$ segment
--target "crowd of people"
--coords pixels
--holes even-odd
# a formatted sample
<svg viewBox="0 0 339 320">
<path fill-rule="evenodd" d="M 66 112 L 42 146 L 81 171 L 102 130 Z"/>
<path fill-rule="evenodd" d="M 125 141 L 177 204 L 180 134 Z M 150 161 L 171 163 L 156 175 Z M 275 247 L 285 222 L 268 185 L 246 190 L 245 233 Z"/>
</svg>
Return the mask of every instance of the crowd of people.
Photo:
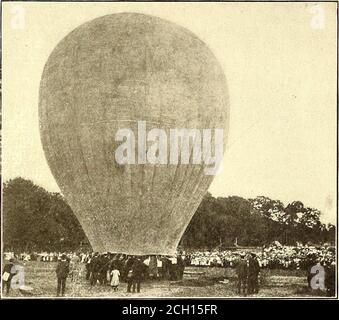
<svg viewBox="0 0 339 320">
<path fill-rule="evenodd" d="M 335 256 L 336 252 L 334 247 L 328 246 L 324 246 L 318 247 L 305 245 L 289 246 L 283 246 L 278 242 L 263 248 L 255 253 L 238 250 L 234 251 L 224 251 L 216 250 L 198 251 L 186 253 L 185 260 L 186 265 L 205 267 L 226 267 L 235 268 L 238 281 L 238 293 L 243 295 L 257 293 L 259 289 L 259 282 L 258 280 L 260 269 L 277 269 L 300 270 L 306 271 L 307 277 L 308 287 L 311 291 L 316 287 L 326 291 L 327 296 L 334 296 L 335 292 L 335 277 L 336 271 Z M 321 270 L 323 273 L 323 283 L 319 282 L 314 285 L 312 281 L 315 277 L 320 278 Z"/>
<path fill-rule="evenodd" d="M 324 265 L 328 266 L 335 263 L 335 248 L 330 246 L 318 247 L 304 245 L 292 246 L 283 246 L 277 243 L 260 249 L 255 251 L 260 268 L 279 269 L 307 269 L 311 263 L 313 265 L 319 262 Z M 184 257 L 186 265 L 208 267 L 206 266 L 234 267 L 242 254 L 246 253 L 248 250 L 232 250 L 224 251 L 216 250 L 196 251 L 186 252 Z"/>
<path fill-rule="evenodd" d="M 335 248 L 328 246 L 317 247 L 305 245 L 289 246 L 283 246 L 278 243 L 261 248 L 257 248 L 255 252 L 261 268 L 278 269 L 306 269 L 310 263 L 320 262 L 324 265 L 330 265 L 335 262 Z M 254 250 L 248 249 L 237 249 L 233 250 L 199 250 L 189 251 L 181 250 L 179 255 L 185 266 L 216 267 L 229 267 L 234 268 L 242 253 Z M 6 261 L 13 258 L 23 261 L 57 262 L 61 257 L 62 253 L 58 252 L 23 253 L 15 254 L 12 252 L 6 252 L 4 257 Z M 164 262 L 165 277 L 175 278 L 175 272 L 168 265 L 177 265 L 177 257 L 173 257 L 157 256 L 157 267 L 161 269 Z M 69 259 L 76 258 L 83 263 L 87 263 L 96 253 L 78 252 L 65 253 Z M 130 258 L 128 255 L 120 254 L 102 253 L 99 260 L 117 260 L 119 264 L 126 261 Z M 139 257 L 147 265 L 149 264 L 150 256 Z M 96 256 L 100 256 L 97 252 Z M 162 277 L 162 273 L 158 276 Z"/>
<path fill-rule="evenodd" d="M 66 279 L 69 278 L 73 281 L 77 281 L 80 277 L 86 279 L 91 286 L 103 286 L 110 285 L 116 292 L 121 282 L 126 283 L 127 292 L 140 292 L 141 281 L 149 279 L 176 280 L 183 279 L 185 266 L 235 268 L 238 279 L 238 293 L 247 294 L 257 293 L 259 289 L 258 278 L 260 270 L 265 268 L 274 269 L 298 269 L 307 270 L 309 287 L 312 276 L 311 268 L 317 264 L 326 268 L 326 272 L 334 277 L 335 271 L 335 249 L 329 246 L 319 247 L 298 245 L 293 247 L 281 245 L 277 243 L 260 249 L 255 252 L 244 249 L 230 250 L 180 251 L 175 257 L 163 256 L 129 256 L 125 254 L 77 252 L 60 253 L 56 252 L 30 253 L 15 254 L 11 252 L 5 253 L 4 259 L 9 261 L 3 269 L 9 276 L 4 282 L 4 286 L 9 293 L 11 279 L 15 276 L 15 272 L 10 272 L 16 261 L 20 260 L 24 263 L 28 261 L 57 262 L 56 272 L 57 278 L 57 295 L 64 295 L 66 288 Z"/>
<path fill-rule="evenodd" d="M 183 278 L 184 270 L 184 262 L 180 255 L 175 258 L 163 256 L 129 256 L 124 254 L 102 253 L 96 253 L 62 254 L 56 267 L 57 279 L 57 296 L 65 294 L 66 282 L 68 276 L 74 281 L 82 274 L 82 266 L 85 265 L 85 278 L 91 286 L 105 286 L 110 285 L 114 291 L 117 291 L 121 282 L 127 283 L 127 292 L 135 292 L 139 293 L 141 288 L 141 281 L 149 279 L 166 280 L 178 280 Z"/>
<path fill-rule="evenodd" d="M 239 260 L 238 258 L 236 265 L 237 283 L 238 295 L 242 294 L 244 295 L 258 293 L 259 291 L 259 280 L 260 266 L 256 254 L 252 253 L 246 254 L 241 252 Z"/>
</svg>

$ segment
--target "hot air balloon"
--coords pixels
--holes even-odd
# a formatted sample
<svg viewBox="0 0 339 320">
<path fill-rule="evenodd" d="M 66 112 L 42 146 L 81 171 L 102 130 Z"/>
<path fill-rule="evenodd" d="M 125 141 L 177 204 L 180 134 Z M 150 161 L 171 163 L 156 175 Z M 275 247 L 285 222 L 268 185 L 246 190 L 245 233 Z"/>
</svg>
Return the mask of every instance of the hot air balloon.
<svg viewBox="0 0 339 320">
<path fill-rule="evenodd" d="M 152 16 L 134 13 L 119 13 L 100 17 L 83 24 L 71 32 L 54 48 L 45 65 L 41 79 L 39 101 L 40 134 L 45 155 L 51 171 L 61 191 L 77 217 L 95 251 L 102 252 L 106 251 L 139 255 L 161 254 L 174 255 L 180 239 L 214 177 L 204 173 L 204 164 L 158 164 L 142 163 L 121 165 L 115 161 L 114 152 L 120 144 L 114 138 L 119 129 L 128 128 L 138 133 L 138 121 L 144 121 L 149 129 L 160 128 L 168 133 L 173 128 L 188 128 L 203 129 L 228 128 L 228 96 L 224 72 L 213 54 L 203 41 L 188 30 L 174 23 Z"/>
</svg>

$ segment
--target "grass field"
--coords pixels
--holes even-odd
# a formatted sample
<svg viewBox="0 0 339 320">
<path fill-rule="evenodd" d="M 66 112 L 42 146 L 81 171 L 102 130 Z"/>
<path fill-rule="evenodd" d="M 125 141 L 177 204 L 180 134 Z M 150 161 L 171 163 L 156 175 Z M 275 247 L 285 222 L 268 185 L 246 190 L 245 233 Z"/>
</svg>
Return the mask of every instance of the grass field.
<svg viewBox="0 0 339 320">
<path fill-rule="evenodd" d="M 236 277 L 233 269 L 215 268 L 205 268 L 189 267 L 185 269 L 185 274 L 183 280 L 179 281 L 165 281 L 149 280 L 142 283 L 140 293 L 126 293 L 126 283 L 121 283 L 117 292 L 113 292 L 109 286 L 98 286 L 91 287 L 85 279 L 84 271 L 74 282 L 70 278 L 67 280 L 66 297 L 93 297 L 108 298 L 128 297 L 132 298 L 143 297 L 237 297 L 236 282 Z M 304 271 L 296 270 L 262 270 L 260 280 L 260 290 L 258 294 L 252 295 L 249 297 L 301 297 L 320 296 L 324 293 L 318 292 L 311 292 L 307 290 L 306 275 Z M 37 262 L 33 261 L 26 263 L 24 268 L 25 274 L 25 285 L 32 287 L 33 289 L 31 297 L 56 297 L 56 276 L 55 271 L 56 263 L 48 262 Z M 12 289 L 8 297 L 27 297 L 17 289 Z M 226 278 L 228 283 L 219 283 Z"/>
</svg>

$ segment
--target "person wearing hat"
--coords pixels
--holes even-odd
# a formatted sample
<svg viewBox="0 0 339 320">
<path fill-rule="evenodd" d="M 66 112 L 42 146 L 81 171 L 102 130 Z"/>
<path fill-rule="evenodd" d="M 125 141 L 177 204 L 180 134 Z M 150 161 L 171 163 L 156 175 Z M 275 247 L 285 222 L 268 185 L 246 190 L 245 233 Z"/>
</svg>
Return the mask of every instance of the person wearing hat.
<svg viewBox="0 0 339 320">
<path fill-rule="evenodd" d="M 8 295 L 10 291 L 11 285 L 11 281 L 14 276 L 19 272 L 17 271 L 15 271 L 15 265 L 14 260 L 15 259 L 11 258 L 8 263 L 4 265 L 2 277 L 3 288 L 6 288 L 6 295 Z"/>
<path fill-rule="evenodd" d="M 128 274 L 128 281 L 127 292 L 131 292 L 131 288 L 133 293 L 134 293 L 136 289 L 139 294 L 141 285 L 141 281 L 145 272 L 144 264 L 142 262 L 139 257 L 135 257 L 133 260 L 133 264 L 131 269 Z"/>
<path fill-rule="evenodd" d="M 57 278 L 57 296 L 60 296 L 60 292 L 62 296 L 64 296 L 66 288 L 66 280 L 70 270 L 69 269 L 69 261 L 64 253 L 63 255 L 62 253 L 61 260 L 58 262 L 56 270 Z"/>
<path fill-rule="evenodd" d="M 242 253 L 241 252 L 239 261 L 237 263 L 236 267 L 236 271 L 238 279 L 238 286 L 237 284 L 238 290 L 238 294 L 241 294 L 241 290 L 245 296 L 246 294 L 247 281 L 248 275 L 247 266 L 247 262 L 245 258 L 245 253 Z"/>
<path fill-rule="evenodd" d="M 260 266 L 257 258 L 255 254 L 251 253 L 249 256 L 248 263 L 248 292 L 249 294 L 258 293 L 259 289 L 258 277 L 260 272 Z"/>
<path fill-rule="evenodd" d="M 90 271 L 90 282 L 91 286 L 95 286 L 97 283 L 98 282 L 101 268 L 101 261 L 100 256 L 98 252 L 95 252 L 94 255 L 91 260 Z"/>
</svg>

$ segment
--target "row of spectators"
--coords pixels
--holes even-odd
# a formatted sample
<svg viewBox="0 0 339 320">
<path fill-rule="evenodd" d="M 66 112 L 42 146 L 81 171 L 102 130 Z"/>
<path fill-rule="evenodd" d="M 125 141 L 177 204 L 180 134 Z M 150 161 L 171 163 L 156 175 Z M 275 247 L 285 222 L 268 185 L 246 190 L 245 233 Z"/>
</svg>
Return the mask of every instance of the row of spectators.
<svg viewBox="0 0 339 320">
<path fill-rule="evenodd" d="M 309 265 L 313 265 L 319 262 L 323 265 L 327 266 L 335 264 L 335 248 L 328 246 L 319 247 L 303 245 L 293 246 L 284 246 L 275 244 L 267 247 L 264 247 L 256 253 L 261 268 L 278 269 L 307 269 Z M 241 250 L 223 251 L 216 250 L 212 251 L 203 251 L 185 252 L 183 255 L 186 266 L 204 266 L 235 267 L 236 264 L 240 256 L 246 252 Z"/>
<path fill-rule="evenodd" d="M 133 266 L 137 259 L 140 263 L 139 272 L 142 276 L 143 279 L 154 279 L 175 280 L 179 280 L 183 278 L 184 268 L 184 263 L 179 254 L 176 258 L 153 256 L 141 256 L 137 257 L 121 254 L 103 253 L 105 254 L 93 253 L 92 254 L 86 255 L 83 261 L 86 266 L 86 278 L 90 283 L 92 285 L 100 284 L 105 285 L 110 282 L 110 276 L 113 270 L 118 270 L 122 281 L 128 281 L 129 272 L 133 267 Z M 76 264 L 73 257 L 70 261 L 71 266 Z"/>
<path fill-rule="evenodd" d="M 311 265 L 318 263 L 318 262 L 325 266 L 331 265 L 335 264 L 335 248 L 328 246 L 317 247 L 304 245 L 292 246 L 284 246 L 277 244 L 276 244 L 257 250 L 256 254 L 261 268 L 278 269 L 306 269 Z M 184 266 L 219 267 L 235 267 L 236 263 L 241 255 L 247 250 L 234 250 L 192 251 L 181 251 L 179 256 L 184 262 Z M 57 252 L 46 253 L 24 253 L 17 255 L 9 252 L 5 254 L 5 260 L 15 257 L 17 259 L 23 261 L 31 261 L 54 262 L 58 261 L 62 254 Z M 88 263 L 94 253 L 70 252 L 66 254 L 70 260 L 75 258 L 84 263 Z M 177 265 L 177 257 L 167 257 L 157 256 L 156 263 L 158 268 L 162 268 L 162 263 L 173 265 Z M 129 256 L 107 253 L 103 253 L 103 256 L 108 256 L 112 259 L 126 261 Z M 149 265 L 151 257 L 147 256 L 141 258 L 145 265 Z"/>
</svg>

